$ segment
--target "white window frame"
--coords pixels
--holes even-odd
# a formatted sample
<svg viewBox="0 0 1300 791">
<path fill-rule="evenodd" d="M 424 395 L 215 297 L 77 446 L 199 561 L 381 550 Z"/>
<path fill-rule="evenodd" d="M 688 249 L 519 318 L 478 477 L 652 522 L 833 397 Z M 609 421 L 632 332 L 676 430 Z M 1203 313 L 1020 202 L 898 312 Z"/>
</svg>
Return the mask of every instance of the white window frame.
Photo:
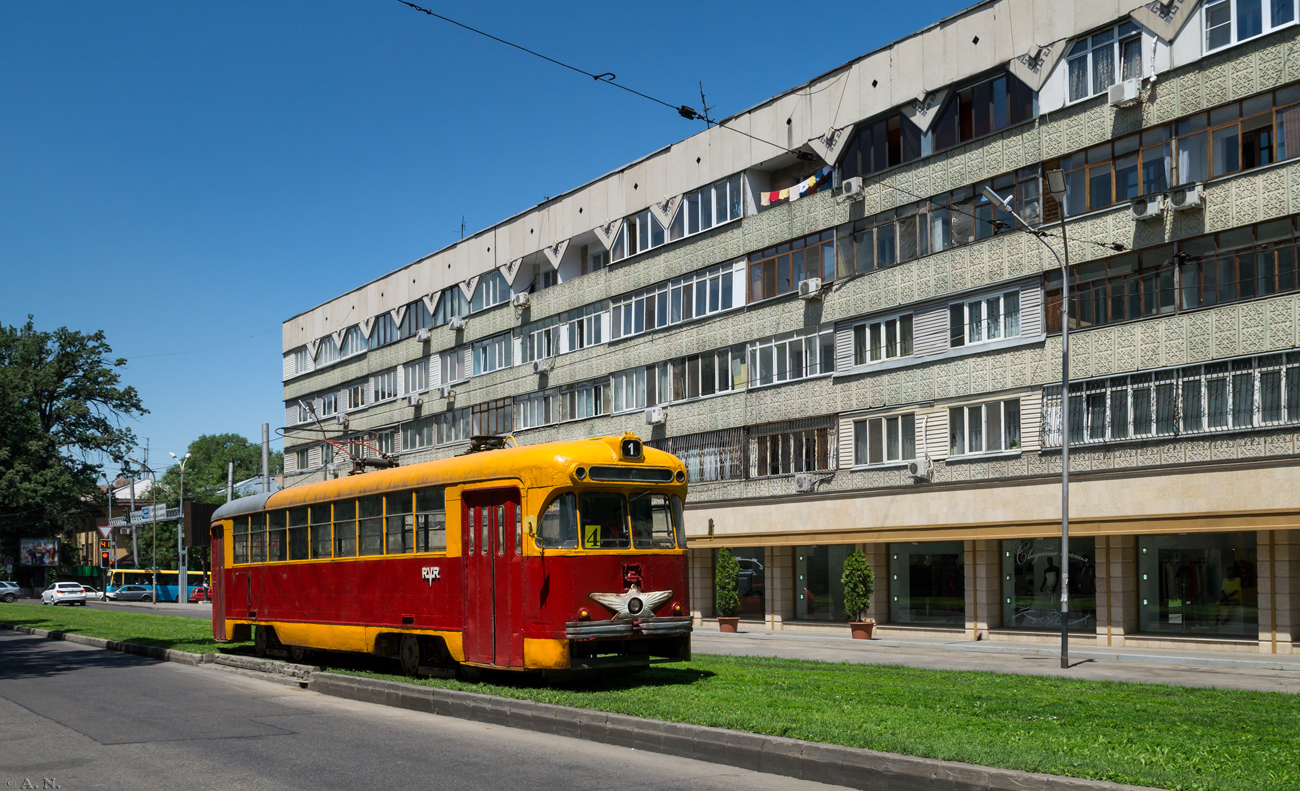
<svg viewBox="0 0 1300 791">
<path fill-rule="evenodd" d="M 402 367 L 403 375 L 404 393 L 411 394 L 423 392 L 429 390 L 429 360 L 425 358 L 415 362 L 406 364 Z"/>
<path fill-rule="evenodd" d="M 988 293 L 949 304 L 949 338 L 950 348 L 961 348 L 1020 337 L 1023 331 L 1022 299 L 1020 289 L 1012 289 L 1000 292 Z M 963 343 L 953 344 L 952 340 L 955 336 L 952 325 L 957 307 L 962 309 Z M 1007 312 L 1007 300 L 1014 296 L 1016 304 L 1013 312 Z M 995 323 L 991 317 L 996 302 L 998 318 Z"/>
<path fill-rule="evenodd" d="M 396 430 L 378 432 L 375 437 L 375 446 L 378 451 L 383 454 L 391 455 L 396 452 Z"/>
<path fill-rule="evenodd" d="M 552 317 L 525 327 L 521 334 L 520 363 L 525 363 L 545 359 L 559 355 L 561 351 L 560 341 L 561 333 L 561 328 L 558 317 Z"/>
<path fill-rule="evenodd" d="M 514 408 L 514 425 L 516 431 L 525 429 L 542 427 L 556 423 L 555 402 L 555 393 L 551 391 L 546 391 L 515 399 Z"/>
<path fill-rule="evenodd" d="M 347 403 L 347 407 L 346 411 L 352 411 L 366 408 L 366 384 L 358 383 L 347 387 L 346 391 Z"/>
<path fill-rule="evenodd" d="M 337 396 L 334 392 L 321 395 L 321 405 L 320 416 L 325 417 L 332 416 L 338 413 L 338 407 Z"/>
<path fill-rule="evenodd" d="M 376 374 L 372 378 L 371 385 L 373 396 L 373 403 L 378 403 L 390 400 L 396 399 L 398 395 L 398 387 L 399 371 L 395 368 Z"/>
<path fill-rule="evenodd" d="M 507 332 L 498 334 L 475 342 L 472 346 L 472 375 L 477 376 L 511 367 L 513 364 L 512 359 L 513 339 L 512 334 Z"/>
<path fill-rule="evenodd" d="M 738 173 L 727 178 L 701 188 L 684 196 L 681 209 L 684 216 L 685 228 L 685 236 L 690 236 L 743 217 L 745 205 L 742 183 L 742 174 Z M 707 205 L 710 211 L 706 216 L 704 209 Z M 720 217 L 719 209 L 723 210 L 724 217 Z"/>
<path fill-rule="evenodd" d="M 1023 447 L 1022 422 L 1019 398 L 998 399 L 949 407 L 949 458 L 958 458 L 1021 452 Z M 991 447 L 988 438 L 996 427 L 999 447 Z M 955 444 L 954 433 L 961 431 L 961 446 Z M 1014 405 L 1014 421 L 1008 421 L 1010 405 Z M 972 450 L 977 435 L 979 440 L 979 450 Z M 1015 428 L 1014 438 L 1007 430 L 1012 424 Z M 978 416 L 978 435 L 974 433 Z"/>
<path fill-rule="evenodd" d="M 309 372 L 314 361 L 312 356 L 305 346 L 294 350 L 293 354 L 295 375 Z"/>
<path fill-rule="evenodd" d="M 435 443 L 437 415 L 429 418 L 425 418 L 408 423 L 402 427 L 402 448 L 403 452 L 433 447 Z"/>
<path fill-rule="evenodd" d="M 459 409 L 449 410 L 434 417 L 437 432 L 436 445 L 441 446 L 465 442 L 470 439 L 472 423 L 471 407 L 464 407 Z"/>
<path fill-rule="evenodd" d="M 1119 25 L 1100 30 L 1076 40 L 1066 56 L 1066 85 L 1067 105 L 1083 101 L 1106 91 L 1112 85 L 1127 79 L 1142 77 L 1145 59 L 1142 53 L 1145 37 L 1141 28 L 1133 21 L 1125 21 Z M 1086 73 L 1086 88 L 1084 93 L 1077 96 L 1072 94 L 1073 82 L 1071 75 L 1077 64 L 1081 64 Z M 1136 73 L 1125 74 L 1123 55 L 1126 47 L 1135 44 L 1139 55 Z M 1111 82 L 1105 85 L 1097 85 L 1097 61 L 1098 57 L 1108 57 L 1111 65 Z"/>
<path fill-rule="evenodd" d="M 444 385 L 449 385 L 467 380 L 469 376 L 465 368 L 464 359 L 465 353 L 464 346 L 440 353 L 439 361 L 441 378 L 440 382 Z"/>
<path fill-rule="evenodd" d="M 762 387 L 834 374 L 835 367 L 834 352 L 834 330 L 828 325 L 765 338 L 749 342 L 747 352 L 749 366 L 747 383 L 749 388 Z M 803 354 L 804 364 L 800 375 L 795 376 L 789 362 L 795 349 Z M 828 339 L 831 346 L 828 370 L 822 370 L 821 352 Z M 764 375 L 769 370 L 771 375 Z"/>
<path fill-rule="evenodd" d="M 562 422 L 598 417 L 607 414 L 606 399 L 608 395 L 609 381 L 605 380 L 598 382 L 588 382 L 571 387 L 561 391 Z"/>
<path fill-rule="evenodd" d="M 854 467 L 894 466 L 914 460 L 917 456 L 917 442 L 915 412 L 908 412 L 887 415 L 871 416 L 854 419 L 853 423 L 854 431 Z M 912 453 L 908 456 L 905 451 L 905 438 L 909 422 L 911 426 L 912 444 Z M 891 457 L 889 451 L 891 431 L 896 434 L 898 451 Z M 879 442 L 872 440 L 872 428 L 879 428 Z M 872 460 L 877 451 L 879 451 L 879 460 Z"/>
<path fill-rule="evenodd" d="M 1296 24 L 1299 15 L 1295 0 L 1291 0 L 1290 11 L 1290 19 L 1275 23 L 1273 17 L 1271 0 L 1205 0 L 1201 5 L 1201 10 L 1204 34 L 1203 44 L 1205 54 L 1222 50 Z M 1239 20 L 1238 11 L 1243 2 L 1259 2 L 1261 17 L 1260 33 L 1243 38 L 1239 37 L 1238 24 Z M 1211 46 L 1211 34 L 1226 26 L 1228 35 L 1227 40 L 1215 46 Z M 1212 27 L 1212 12 L 1220 22 Z M 1222 16 L 1221 12 L 1226 12 L 1226 17 Z"/>
<path fill-rule="evenodd" d="M 470 301 L 469 311 L 471 314 L 483 311 L 509 301 L 511 297 L 511 287 L 499 270 L 495 269 L 481 275 L 473 296 Z"/>
<path fill-rule="evenodd" d="M 853 325 L 852 334 L 853 363 L 854 367 L 873 365 L 884 361 L 913 356 L 915 347 L 914 313 L 906 313 L 860 322 Z M 892 344 L 888 342 L 891 328 L 894 340 Z"/>
<path fill-rule="evenodd" d="M 365 353 L 368 349 L 368 343 L 366 338 L 362 333 L 359 326 L 355 325 L 346 330 L 343 345 L 340 349 L 340 359 L 347 359 Z"/>
<path fill-rule="evenodd" d="M 646 409 L 646 369 L 643 365 L 638 367 L 614 373 L 612 379 L 612 404 L 611 413 L 615 414 Z"/>
<path fill-rule="evenodd" d="M 559 354 L 568 353 L 604 343 L 609 338 L 608 310 L 604 303 L 597 303 L 566 312 L 560 319 L 560 341 Z"/>
<path fill-rule="evenodd" d="M 295 459 L 295 471 L 303 471 L 310 468 L 309 448 L 300 448 L 295 451 L 294 457 Z"/>
</svg>

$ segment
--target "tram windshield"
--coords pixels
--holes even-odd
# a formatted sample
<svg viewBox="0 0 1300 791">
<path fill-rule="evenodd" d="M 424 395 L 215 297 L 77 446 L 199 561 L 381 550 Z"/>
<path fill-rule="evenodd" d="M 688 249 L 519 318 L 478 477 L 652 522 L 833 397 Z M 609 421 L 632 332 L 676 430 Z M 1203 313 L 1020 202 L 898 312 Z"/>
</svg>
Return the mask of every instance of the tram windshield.
<svg viewBox="0 0 1300 791">
<path fill-rule="evenodd" d="M 616 549 L 670 549 L 685 546 L 684 531 L 681 526 L 681 499 L 675 495 L 644 491 L 629 494 L 606 492 L 563 493 L 552 500 L 541 519 L 536 543 L 542 548 L 565 549 L 578 548 L 601 550 Z"/>
</svg>

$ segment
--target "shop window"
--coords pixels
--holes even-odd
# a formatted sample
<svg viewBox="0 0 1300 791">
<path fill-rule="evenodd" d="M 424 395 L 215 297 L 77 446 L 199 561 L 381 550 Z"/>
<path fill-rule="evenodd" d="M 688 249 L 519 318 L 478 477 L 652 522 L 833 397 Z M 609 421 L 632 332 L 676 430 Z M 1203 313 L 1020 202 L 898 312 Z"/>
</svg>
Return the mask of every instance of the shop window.
<svg viewBox="0 0 1300 791">
<path fill-rule="evenodd" d="M 740 601 L 738 612 L 732 614 L 748 619 L 763 619 L 765 612 L 765 550 L 761 548 L 733 548 L 728 550 L 735 556 L 739 566 L 738 581 L 738 589 Z M 714 568 L 717 562 L 717 549 L 714 553 Z"/>
<path fill-rule="evenodd" d="M 965 625 L 964 547 L 962 541 L 921 543 L 891 544 L 889 548 L 890 556 L 888 589 L 890 598 L 890 619 L 892 623 L 906 624 L 961 627 Z"/>
<path fill-rule="evenodd" d="M 1205 49 L 1207 53 L 1271 32 L 1294 22 L 1296 18 L 1296 0 L 1207 0 L 1203 5 L 1205 40 Z"/>
<path fill-rule="evenodd" d="M 751 253 L 748 258 L 749 278 L 749 302 L 755 302 L 795 291 L 802 280 L 819 276 L 824 282 L 835 278 L 834 230 L 828 230 L 820 233 L 798 239 L 758 252 Z"/>
<path fill-rule="evenodd" d="M 950 456 L 958 456 L 1020 450 L 1020 413 L 1019 398 L 965 406 L 949 408 Z"/>
<path fill-rule="evenodd" d="M 1061 575 L 1060 539 L 1005 540 L 1001 542 L 1003 582 L 1002 620 L 1004 627 L 1058 631 L 1061 625 L 1061 589 L 1063 576 L 1068 579 L 1069 590 L 1068 603 L 1069 630 L 1093 631 L 1096 621 L 1095 540 L 1089 537 L 1071 537 L 1069 544 L 1069 575 Z"/>
<path fill-rule="evenodd" d="M 795 617 L 799 620 L 810 620 L 844 622 L 850 618 L 845 608 L 842 579 L 844 562 L 854 549 L 854 545 L 833 545 L 829 546 L 805 546 L 795 547 Z"/>
<path fill-rule="evenodd" d="M 1071 49 L 1067 57 L 1069 101 L 1074 102 L 1105 91 L 1114 83 L 1142 77 L 1141 30 L 1134 22 L 1127 21 L 1115 28 L 1111 28 L 1080 39 Z"/>
<path fill-rule="evenodd" d="M 1148 536 L 1139 537 L 1138 563 L 1139 627 L 1142 632 L 1254 638 L 1259 634 L 1257 538 L 1254 532 L 1237 533 Z"/>
<path fill-rule="evenodd" d="M 868 465 L 905 462 L 916 458 L 915 416 L 911 413 L 900 415 L 854 420 L 854 465 Z"/>
<path fill-rule="evenodd" d="M 1002 74 L 955 92 L 936 121 L 933 134 L 937 152 L 1032 119 L 1035 113 L 1035 96 L 1033 90 L 1012 75 Z"/>
<path fill-rule="evenodd" d="M 922 156 L 922 133 L 918 127 L 898 113 L 887 118 L 860 126 L 840 162 L 841 171 L 844 178 L 874 174 L 892 167 L 917 160 Z"/>
</svg>

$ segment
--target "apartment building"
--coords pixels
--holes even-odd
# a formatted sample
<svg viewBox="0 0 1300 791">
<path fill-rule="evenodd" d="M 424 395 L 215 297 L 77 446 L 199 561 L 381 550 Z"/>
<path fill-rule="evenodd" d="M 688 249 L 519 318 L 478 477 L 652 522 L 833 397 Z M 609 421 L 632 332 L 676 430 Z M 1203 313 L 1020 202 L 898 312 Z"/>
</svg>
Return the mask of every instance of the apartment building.
<svg viewBox="0 0 1300 791">
<path fill-rule="evenodd" d="M 318 438 L 359 439 L 407 464 L 461 453 L 472 435 L 511 434 L 520 444 L 633 432 L 686 461 L 692 486 L 686 514 L 697 619 L 713 618 L 712 570 L 719 547 L 742 558 L 743 615 L 773 630 L 843 629 L 840 571 L 846 553 L 861 545 L 878 573 L 873 613 L 883 632 L 1026 641 L 1055 639 L 1060 626 L 1060 488 L 1063 409 L 1069 408 L 1071 477 L 1070 628 L 1080 642 L 1291 654 L 1300 633 L 1300 337 L 1296 244 L 1300 239 L 1300 16 L 1296 0 L 986 0 L 668 147 L 293 317 L 283 324 L 287 485 L 347 473 L 352 464 Z M 1071 383 L 1063 399 L 1060 255 L 1069 252 Z M 1059 200 L 1046 190 L 1046 173 L 1061 170 L 1068 188 Z M 986 186 L 1007 199 L 1029 228 L 984 196 Z"/>
</svg>

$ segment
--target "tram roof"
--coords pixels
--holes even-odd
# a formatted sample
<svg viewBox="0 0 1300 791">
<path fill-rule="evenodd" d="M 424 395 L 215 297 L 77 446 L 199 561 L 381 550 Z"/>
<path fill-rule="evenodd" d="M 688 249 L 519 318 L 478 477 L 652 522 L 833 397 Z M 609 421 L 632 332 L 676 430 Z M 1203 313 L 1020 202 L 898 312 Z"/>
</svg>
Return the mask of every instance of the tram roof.
<svg viewBox="0 0 1300 791">
<path fill-rule="evenodd" d="M 216 522 L 238 516 L 350 496 L 355 497 L 387 492 L 410 487 L 453 484 L 508 478 L 527 478 L 526 485 L 544 485 L 568 480 L 571 468 L 579 464 L 638 464 L 684 470 L 682 462 L 673 455 L 644 445 L 640 459 L 623 458 L 618 445 L 624 437 L 602 437 L 487 450 L 335 479 L 288 487 L 275 492 L 242 498 L 224 504 L 213 513 L 212 521 Z"/>
</svg>

